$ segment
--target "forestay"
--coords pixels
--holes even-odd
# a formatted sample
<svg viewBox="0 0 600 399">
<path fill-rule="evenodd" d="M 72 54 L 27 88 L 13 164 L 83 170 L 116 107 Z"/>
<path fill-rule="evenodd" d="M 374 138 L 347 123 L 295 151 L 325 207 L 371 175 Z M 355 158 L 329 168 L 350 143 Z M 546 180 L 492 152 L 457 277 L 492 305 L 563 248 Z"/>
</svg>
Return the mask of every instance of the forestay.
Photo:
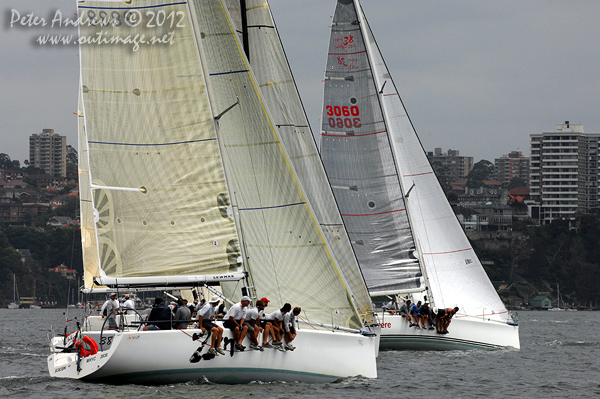
<svg viewBox="0 0 600 399">
<path fill-rule="evenodd" d="M 354 3 L 349 0 L 338 2 L 333 19 L 326 68 L 321 140 L 321 155 L 345 224 L 371 295 L 380 295 L 416 290 L 421 284 L 421 271 L 403 193 L 412 186 L 403 186 L 390 142 L 389 127 L 382 109 L 379 92 L 383 87 L 375 82 L 368 51 Z"/>
</svg>

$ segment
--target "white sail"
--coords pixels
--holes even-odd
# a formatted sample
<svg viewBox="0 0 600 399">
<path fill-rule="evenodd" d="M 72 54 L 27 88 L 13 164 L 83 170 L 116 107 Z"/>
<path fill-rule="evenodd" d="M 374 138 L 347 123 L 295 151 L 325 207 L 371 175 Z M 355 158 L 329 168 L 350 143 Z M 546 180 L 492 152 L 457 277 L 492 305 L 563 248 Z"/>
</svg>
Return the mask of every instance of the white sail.
<svg viewBox="0 0 600 399">
<path fill-rule="evenodd" d="M 381 87 L 376 85 L 370 65 L 369 53 L 354 5 L 351 1 L 340 1 L 334 14 L 325 75 L 325 87 L 321 139 L 321 155 L 371 295 L 375 296 L 418 289 L 421 284 L 421 271 L 408 215 L 399 169 L 395 160 L 388 133 L 390 129 L 380 104 L 379 93 Z"/>
<path fill-rule="evenodd" d="M 338 0 L 333 25 L 326 77 L 336 78 L 325 81 L 324 130 L 321 149 L 326 167 L 330 164 L 335 171 L 343 171 L 348 165 L 349 159 L 339 159 L 340 149 L 357 139 L 358 133 L 367 134 L 354 128 L 353 136 L 347 133 L 350 128 L 331 128 L 332 133 L 327 133 L 328 106 L 351 106 L 351 104 L 336 104 L 333 95 L 328 96 L 327 92 L 344 93 L 348 100 L 357 99 L 362 119 L 364 107 L 368 109 L 367 114 L 373 114 L 376 128 L 371 128 L 372 136 L 380 138 L 369 146 L 365 145 L 360 148 L 359 162 L 352 161 L 352 167 L 361 170 L 374 170 L 381 162 L 388 167 L 386 190 L 395 185 L 398 191 L 389 198 L 406 205 L 407 218 L 403 221 L 405 234 L 412 234 L 423 261 L 422 268 L 431 299 L 437 308 L 459 306 L 464 314 L 490 317 L 505 320 L 507 313 L 456 218 L 434 173 L 408 116 L 359 4 L 356 0 Z M 371 88 L 357 87 L 357 74 L 366 74 L 370 80 Z M 388 234 L 402 234 L 402 230 L 386 228 L 382 232 L 380 240 L 384 240 Z M 364 104 L 365 100 L 371 104 L 372 109 Z M 329 176 L 337 176 L 328 170 Z M 365 199 L 372 193 L 366 192 Z"/>
<path fill-rule="evenodd" d="M 437 307 L 450 307 L 459 306 L 466 315 L 483 316 L 508 320 L 507 310 L 495 290 L 457 219 L 434 172 L 407 113 L 377 45 L 367 21 L 360 8 L 360 14 L 368 40 L 368 46 L 373 62 L 373 70 L 379 87 L 383 87 L 382 100 L 386 114 L 394 151 L 401 170 L 404 187 L 412 187 L 408 202 L 412 223 L 424 261 L 430 292 Z"/>
</svg>

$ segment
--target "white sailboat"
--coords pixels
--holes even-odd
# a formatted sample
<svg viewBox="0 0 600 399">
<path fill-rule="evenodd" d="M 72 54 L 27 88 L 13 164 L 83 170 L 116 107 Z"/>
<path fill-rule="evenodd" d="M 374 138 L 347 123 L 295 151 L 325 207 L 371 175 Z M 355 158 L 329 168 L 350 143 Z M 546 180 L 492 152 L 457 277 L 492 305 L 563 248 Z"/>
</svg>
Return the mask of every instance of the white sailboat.
<svg viewBox="0 0 600 399">
<path fill-rule="evenodd" d="M 228 2 L 216 0 L 174 2 L 154 0 L 79 2 L 79 15 L 110 18 L 79 28 L 83 37 L 130 35 L 167 35 L 164 45 L 144 45 L 136 52 L 124 44 L 80 46 L 81 82 L 79 115 L 80 193 L 85 288 L 88 293 L 115 290 L 187 289 L 218 284 L 225 295 L 238 301 L 242 288 L 251 295 L 268 296 L 273 310 L 288 302 L 303 309 L 302 315 L 313 327 L 300 329 L 292 352 L 275 350 L 232 352 L 212 359 L 193 357 L 193 353 L 207 354 L 198 329 L 151 331 L 138 331 L 138 315 L 122 317 L 117 330 L 106 330 L 104 319 L 94 315 L 86 318 L 77 339 L 92 339 L 100 345 L 98 353 L 84 356 L 67 348 L 68 340 L 57 335 L 52 341 L 48 365 L 51 376 L 117 383 L 163 383 L 205 378 L 215 382 L 286 381 L 322 382 L 357 375 L 375 378 L 379 338 L 363 330 L 370 306 L 369 296 L 355 258 L 338 256 L 352 251 L 339 214 L 327 214 L 312 196 L 314 183 L 296 170 L 302 170 L 271 118 L 270 100 L 265 99 L 235 31 Z M 317 181 L 326 181 L 323 168 L 312 162 Z M 330 229 L 325 220 L 338 221 Z M 147 25 L 150 17 L 155 17 L 154 26 Z M 269 34 L 278 38 L 272 26 Z"/>
<path fill-rule="evenodd" d="M 567 310 L 568 311 L 577 311 L 577 309 L 568 308 L 564 306 L 564 302 L 563 300 L 563 305 L 561 308 L 561 297 L 559 285 L 557 282 L 557 306 L 549 308 L 548 307 L 548 311 L 563 311 Z"/>
<path fill-rule="evenodd" d="M 40 309 L 42 308 L 37 299 L 36 294 L 36 279 L 34 279 L 33 290 L 33 303 L 30 304 L 29 308 L 32 309 Z"/>
<path fill-rule="evenodd" d="M 13 301 L 11 301 L 8 305 L 8 309 L 17 309 L 20 307 L 19 302 L 19 298 L 17 286 L 16 281 L 16 276 L 13 272 Z"/>
<path fill-rule="evenodd" d="M 411 294 L 414 300 L 428 300 L 434 308 L 461 308 L 453 319 L 448 334 L 438 334 L 434 331 L 410 329 L 407 321 L 397 315 L 381 314 L 382 335 L 381 347 L 396 349 L 439 349 L 519 347 L 518 327 L 506 310 L 467 239 L 442 190 L 408 116 L 358 1 L 354 0 L 337 0 L 333 20 L 327 61 L 320 151 L 323 161 L 370 292 L 372 296 Z"/>
</svg>

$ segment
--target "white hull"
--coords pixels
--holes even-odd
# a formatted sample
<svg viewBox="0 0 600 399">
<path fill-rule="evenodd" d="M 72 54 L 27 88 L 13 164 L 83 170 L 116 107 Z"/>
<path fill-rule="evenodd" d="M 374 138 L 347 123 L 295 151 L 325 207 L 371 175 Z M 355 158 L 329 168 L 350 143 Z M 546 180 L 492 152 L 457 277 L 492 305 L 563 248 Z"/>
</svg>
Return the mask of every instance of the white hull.
<svg viewBox="0 0 600 399">
<path fill-rule="evenodd" d="M 202 333 L 197 329 L 186 330 L 113 332 L 105 332 L 102 339 L 106 344 L 111 337 L 110 347 L 81 360 L 81 371 L 77 372 L 77 356 L 73 353 L 52 353 L 48 358 L 48 365 L 51 376 L 109 383 L 161 384 L 188 381 L 206 377 L 209 381 L 219 383 L 247 383 L 253 381 L 279 381 L 330 382 L 340 378 L 359 375 L 371 378 L 377 378 L 375 355 L 378 339 L 350 333 L 310 330 L 300 330 L 293 344 L 297 347 L 295 351 L 282 352 L 275 349 L 266 349 L 262 352 L 249 350 L 221 355 L 209 360 L 203 359 L 196 363 L 189 362 L 192 355 L 201 345 L 199 341 L 192 341 L 192 333 Z M 100 332 L 85 332 L 99 342 Z M 61 346 L 62 338 L 55 338 L 56 346 Z M 201 353 L 206 353 L 210 346 L 206 346 Z M 226 329 L 225 336 L 231 336 Z M 249 345 L 247 338 L 243 344 Z"/>
<path fill-rule="evenodd" d="M 8 305 L 8 309 L 19 309 L 19 304 L 13 302 Z"/>
<path fill-rule="evenodd" d="M 520 349 L 518 327 L 504 323 L 475 317 L 454 317 L 448 329 L 449 334 L 439 334 L 434 330 L 418 330 L 409 327 L 409 323 L 401 316 L 387 314 L 380 317 L 382 329 L 380 349 L 432 350 L 483 349 L 495 349 L 505 347 Z"/>
</svg>

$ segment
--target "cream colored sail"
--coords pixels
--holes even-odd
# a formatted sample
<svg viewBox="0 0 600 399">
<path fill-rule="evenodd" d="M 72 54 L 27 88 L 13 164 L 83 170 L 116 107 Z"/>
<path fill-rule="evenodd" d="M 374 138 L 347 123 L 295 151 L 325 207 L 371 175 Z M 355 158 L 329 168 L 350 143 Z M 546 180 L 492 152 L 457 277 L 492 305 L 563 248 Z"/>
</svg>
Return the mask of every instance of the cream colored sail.
<svg viewBox="0 0 600 399">
<path fill-rule="evenodd" d="M 88 156 L 87 137 L 85 129 L 82 96 L 80 91 L 78 105 L 78 131 L 79 165 L 78 169 L 79 187 L 80 213 L 80 218 L 82 249 L 84 272 L 84 285 L 87 289 L 93 287 L 93 277 L 100 275 L 100 269 L 94 212 L 93 197 L 91 186 L 91 181 Z"/>
<path fill-rule="evenodd" d="M 310 199 L 304 193 L 280 139 L 280 134 L 272 122 L 255 80 L 227 15 L 227 10 L 221 2 L 208 0 L 190 2 L 195 12 L 196 31 L 208 80 L 212 107 L 216 115 L 222 115 L 218 122 L 223 160 L 233 204 L 238 210 L 252 281 L 258 293 L 274 300 L 276 306 L 285 302 L 301 306 L 309 318 L 331 322 L 332 316 L 335 323 L 360 328 L 360 322 L 347 280 L 336 264 L 309 203 Z"/>
<path fill-rule="evenodd" d="M 92 185 L 138 189 L 133 191 L 84 187 L 82 201 L 84 232 L 86 252 L 86 286 L 90 288 L 91 278 L 97 271 L 97 263 L 108 276 L 124 277 L 218 273 L 237 268 L 238 247 L 234 224 L 227 214 L 228 196 L 202 70 L 186 3 L 176 3 L 155 9 L 165 1 L 141 1 L 116 6 L 114 2 L 83 2 L 79 4 L 80 13 L 89 19 L 107 17 L 95 25 L 87 24 L 81 27 L 81 35 L 87 37 L 134 37 L 141 34 L 148 38 L 173 32 L 172 43 L 140 45 L 136 52 L 132 44 L 85 44 L 81 46 L 81 76 L 84 124 L 80 126 L 80 149 L 90 150 L 82 155 L 81 168 L 85 177 L 88 169 Z M 162 28 L 151 27 L 148 18 L 163 13 L 166 17 Z M 95 237 L 91 218 L 96 212 Z M 95 251 L 99 260 L 93 260 Z"/>
<path fill-rule="evenodd" d="M 370 299 L 336 203 L 326 175 L 303 107 L 272 15 L 266 0 L 244 0 L 245 10 L 240 10 L 240 0 L 227 0 L 230 17 L 238 34 L 238 41 L 243 44 L 243 37 L 239 32 L 247 32 L 248 56 L 250 65 L 278 136 L 289 157 L 290 163 L 307 198 L 325 240 L 341 273 L 343 274 L 357 304 L 363 314 L 370 306 Z M 246 21 L 246 29 L 241 24 L 243 15 Z"/>
</svg>

